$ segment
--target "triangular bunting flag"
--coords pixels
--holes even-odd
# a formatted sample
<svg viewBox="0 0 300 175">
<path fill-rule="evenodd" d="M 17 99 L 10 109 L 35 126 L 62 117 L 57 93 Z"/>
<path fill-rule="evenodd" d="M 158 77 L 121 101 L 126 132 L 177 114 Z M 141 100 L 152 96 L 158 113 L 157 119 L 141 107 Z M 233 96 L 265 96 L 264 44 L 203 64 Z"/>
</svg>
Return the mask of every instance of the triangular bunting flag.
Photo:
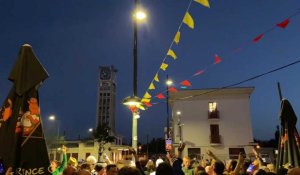
<svg viewBox="0 0 300 175">
<path fill-rule="evenodd" d="M 178 45 L 178 44 L 180 40 L 180 32 L 178 31 L 175 36 L 174 41 L 177 45 Z"/>
<path fill-rule="evenodd" d="M 146 92 L 143 97 L 143 98 L 148 99 L 152 98 L 151 97 L 151 95 L 147 92 Z"/>
<path fill-rule="evenodd" d="M 155 96 L 160 99 L 164 99 L 166 97 L 161 93 Z"/>
<path fill-rule="evenodd" d="M 206 7 L 210 8 L 209 1 L 207 0 L 195 0 L 195 2 L 197 2 Z"/>
<path fill-rule="evenodd" d="M 136 106 L 139 108 L 137 109 L 144 110 L 145 110 L 145 107 L 144 106 L 140 104 L 141 105 Z"/>
<path fill-rule="evenodd" d="M 178 58 L 177 57 L 174 51 L 170 49 L 169 49 L 167 53 L 167 55 L 172 57 L 174 59 Z"/>
<path fill-rule="evenodd" d="M 168 65 L 169 64 L 163 63 L 162 64 L 160 68 L 161 69 L 165 71 L 167 69 Z"/>
<path fill-rule="evenodd" d="M 154 90 L 155 88 L 154 84 L 152 83 L 151 83 L 148 89 L 150 90 Z"/>
<path fill-rule="evenodd" d="M 196 72 L 193 76 L 197 76 L 204 73 L 204 70 L 200 70 Z"/>
<path fill-rule="evenodd" d="M 215 55 L 215 60 L 214 64 L 217 64 L 221 62 L 221 58 L 216 54 Z"/>
<path fill-rule="evenodd" d="M 184 23 L 191 28 L 194 29 L 194 21 L 190 14 L 187 12 L 186 13 L 184 17 L 183 22 Z"/>
<path fill-rule="evenodd" d="M 178 90 L 177 89 L 173 87 L 170 87 L 169 86 L 168 91 L 173 92 L 178 92 Z"/>
<path fill-rule="evenodd" d="M 156 74 L 154 78 L 155 81 L 158 82 L 159 82 L 158 74 Z"/>
<path fill-rule="evenodd" d="M 130 109 L 132 113 L 136 113 L 138 110 L 139 109 L 135 106 L 129 106 L 128 108 Z"/>
<path fill-rule="evenodd" d="M 180 83 L 180 84 L 184 86 L 192 86 L 192 84 L 187 80 L 185 80 Z"/>
<path fill-rule="evenodd" d="M 143 102 L 147 107 L 151 107 L 153 105 L 149 102 Z"/>
<path fill-rule="evenodd" d="M 147 102 L 149 103 L 151 100 L 150 98 L 144 98 L 140 101 L 144 103 Z"/>
<path fill-rule="evenodd" d="M 261 34 L 259 35 L 253 39 L 253 42 L 256 43 L 263 37 L 263 34 Z"/>
<path fill-rule="evenodd" d="M 289 23 L 290 22 L 289 19 L 287 19 L 282 22 L 278 24 L 275 25 L 281 28 L 285 28 Z"/>
</svg>

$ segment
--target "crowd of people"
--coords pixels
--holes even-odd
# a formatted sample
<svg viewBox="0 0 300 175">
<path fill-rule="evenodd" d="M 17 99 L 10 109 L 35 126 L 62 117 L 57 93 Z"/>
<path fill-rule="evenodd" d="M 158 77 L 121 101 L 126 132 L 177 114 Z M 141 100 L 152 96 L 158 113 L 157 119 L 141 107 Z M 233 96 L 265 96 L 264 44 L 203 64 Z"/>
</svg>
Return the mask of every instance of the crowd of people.
<svg viewBox="0 0 300 175">
<path fill-rule="evenodd" d="M 231 160 L 225 163 L 219 159 L 213 152 L 209 151 L 206 153 L 212 160 L 199 160 L 191 159 L 187 156 L 182 156 L 182 152 L 185 146 L 184 144 L 179 146 L 177 155 L 174 154 L 174 150 L 169 150 L 165 156 L 161 156 L 155 159 L 138 159 L 138 158 L 134 150 L 132 150 L 133 164 L 127 165 L 118 162 L 115 164 L 111 162 L 107 156 L 105 158 L 105 162 L 98 163 L 94 156 L 90 156 L 83 162 L 79 166 L 77 160 L 71 156 L 67 161 L 66 151 L 66 147 L 62 148 L 64 154 L 62 163 L 59 166 L 59 163 L 55 161 L 51 162 L 52 175 L 130 175 L 300 175 L 300 168 L 283 167 L 278 170 L 275 170 L 275 165 L 271 163 L 267 164 L 263 162 L 259 154 L 254 148 L 253 151 L 256 159 L 252 161 L 248 160 L 242 153 L 240 153 L 237 160 Z"/>
</svg>

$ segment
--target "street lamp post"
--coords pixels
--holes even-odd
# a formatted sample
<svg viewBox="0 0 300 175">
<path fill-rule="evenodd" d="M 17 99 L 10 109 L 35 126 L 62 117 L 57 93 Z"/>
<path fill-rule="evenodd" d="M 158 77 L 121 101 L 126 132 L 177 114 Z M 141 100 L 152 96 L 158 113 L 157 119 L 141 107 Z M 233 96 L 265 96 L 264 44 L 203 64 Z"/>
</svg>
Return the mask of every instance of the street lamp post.
<svg viewBox="0 0 300 175">
<path fill-rule="evenodd" d="M 167 100 L 166 98 L 167 101 L 166 104 L 167 109 L 166 107 L 167 111 L 167 139 L 171 138 L 170 137 L 170 128 L 169 123 L 170 125 L 169 114 L 169 88 L 173 83 L 173 81 L 169 79 L 168 74 L 166 77 L 166 83 L 167 87 L 166 96 Z"/>
<path fill-rule="evenodd" d="M 55 122 L 56 120 L 57 130 L 56 142 L 56 146 L 55 151 L 56 149 L 56 161 L 57 159 L 58 161 L 57 156 L 59 145 L 59 122 L 56 118 L 56 116 L 52 115 L 50 117 L 49 115 L 49 120 Z M 59 158 L 60 160 L 60 157 Z"/>
<path fill-rule="evenodd" d="M 179 122 L 177 122 L 179 129 L 179 135 L 180 143 L 182 143 L 182 128 L 183 124 L 181 122 L 181 111 L 177 111 L 177 115 L 178 119 L 176 120 Z"/>
<path fill-rule="evenodd" d="M 134 38 L 133 57 L 133 96 L 128 97 L 123 100 L 123 104 L 127 106 L 131 109 L 132 115 L 132 146 L 135 151 L 137 151 L 137 144 L 138 140 L 137 131 L 137 120 L 139 117 L 139 112 L 137 108 L 141 103 L 141 99 L 137 96 L 137 60 L 137 50 L 138 37 L 137 33 L 138 21 L 140 21 L 146 18 L 146 14 L 143 12 L 138 10 L 138 1 L 134 0 L 134 9 L 135 7 L 134 14 L 134 18 L 133 22 L 134 22 L 133 26 L 134 30 Z"/>
</svg>

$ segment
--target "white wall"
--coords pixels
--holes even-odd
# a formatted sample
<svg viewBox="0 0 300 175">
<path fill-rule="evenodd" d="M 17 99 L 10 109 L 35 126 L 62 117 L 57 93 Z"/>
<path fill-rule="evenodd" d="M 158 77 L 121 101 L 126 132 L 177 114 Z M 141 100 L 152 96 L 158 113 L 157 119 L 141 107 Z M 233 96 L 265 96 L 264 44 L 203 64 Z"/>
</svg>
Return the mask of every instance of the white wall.
<svg viewBox="0 0 300 175">
<path fill-rule="evenodd" d="M 221 94 L 205 96 L 189 99 L 185 101 L 174 101 L 172 106 L 173 124 L 175 138 L 173 138 L 175 143 L 179 143 L 178 132 L 177 122 L 178 118 L 177 111 L 181 111 L 181 123 L 185 125 L 182 128 L 182 136 L 183 140 L 186 144 L 186 148 L 193 147 L 201 147 L 201 154 L 205 154 L 208 149 L 221 156 L 227 157 L 229 153 L 228 149 L 229 147 L 234 148 L 245 147 L 245 145 L 249 145 L 249 142 L 253 142 L 253 138 L 251 120 L 249 105 L 249 93 L 243 94 L 239 93 L 237 94 Z M 210 124 L 219 124 L 219 133 L 221 136 L 221 145 L 212 147 L 210 143 Z M 219 120 L 208 120 L 208 102 L 216 102 L 220 118 Z M 246 152 L 251 151 L 248 146 L 245 150 Z M 187 149 L 185 149 L 185 154 L 187 154 Z"/>
</svg>

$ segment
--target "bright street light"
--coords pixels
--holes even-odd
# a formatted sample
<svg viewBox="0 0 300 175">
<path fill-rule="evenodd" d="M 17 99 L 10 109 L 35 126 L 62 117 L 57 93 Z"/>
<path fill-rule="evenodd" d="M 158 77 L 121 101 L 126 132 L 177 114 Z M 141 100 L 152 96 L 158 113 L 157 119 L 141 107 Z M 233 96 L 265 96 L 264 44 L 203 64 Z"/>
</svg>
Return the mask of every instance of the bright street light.
<svg viewBox="0 0 300 175">
<path fill-rule="evenodd" d="M 89 130 L 89 132 L 93 132 L 93 128 L 89 128 L 88 132 Z"/>
<path fill-rule="evenodd" d="M 136 11 L 135 16 L 134 14 L 135 18 L 139 21 L 142 21 L 146 19 L 147 16 L 145 12 L 141 11 Z"/>
<path fill-rule="evenodd" d="M 139 97 L 135 96 L 128 96 L 130 97 L 126 97 L 123 101 L 123 105 L 130 107 L 136 107 L 140 105 L 141 103 L 141 99 Z"/>
<path fill-rule="evenodd" d="M 167 86 L 171 86 L 173 83 L 173 81 L 169 79 L 167 79 L 166 84 Z"/>
<path fill-rule="evenodd" d="M 49 120 L 54 121 L 56 119 L 54 115 L 50 115 L 52 116 L 49 116 Z"/>
</svg>

